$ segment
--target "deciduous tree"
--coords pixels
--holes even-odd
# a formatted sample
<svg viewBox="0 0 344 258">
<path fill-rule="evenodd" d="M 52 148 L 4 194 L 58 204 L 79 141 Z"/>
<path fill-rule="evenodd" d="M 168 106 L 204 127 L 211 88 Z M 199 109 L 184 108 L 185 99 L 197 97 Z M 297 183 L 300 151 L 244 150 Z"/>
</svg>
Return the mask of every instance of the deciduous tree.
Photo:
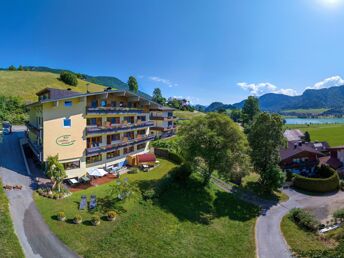
<svg viewBox="0 0 344 258">
<path fill-rule="evenodd" d="M 279 115 L 266 113 L 265 112 L 259 114 L 255 119 L 250 129 L 248 137 L 251 148 L 251 159 L 255 169 L 260 175 L 260 179 L 265 191 L 271 191 L 281 186 L 283 182 L 283 175 L 281 170 L 279 169 L 278 164 L 280 159 L 279 152 L 280 148 L 286 143 L 283 134 L 283 120 Z"/>
<path fill-rule="evenodd" d="M 229 179 L 239 179 L 249 171 L 250 166 L 248 150 L 249 149 L 246 137 L 237 124 L 235 124 L 226 114 L 210 113 L 205 116 L 193 118 L 189 123 L 183 125 L 179 131 L 181 148 L 181 153 L 186 161 L 191 163 L 192 166 L 202 172 L 204 179 L 204 185 L 209 183 L 212 173 L 216 171 L 223 176 Z"/>
<path fill-rule="evenodd" d="M 166 100 L 162 95 L 160 88 L 155 88 L 153 92 L 153 101 L 154 101 L 162 105 L 164 105 L 166 102 Z"/>
<path fill-rule="evenodd" d="M 129 90 L 134 92 L 137 93 L 138 91 L 138 84 L 136 78 L 134 76 L 130 76 L 128 80 L 128 82 Z"/>
<path fill-rule="evenodd" d="M 61 192 L 61 185 L 63 181 L 67 176 L 65 172 L 64 166 L 58 161 L 58 155 L 54 156 L 49 156 L 47 159 L 47 166 L 46 173 L 53 183 L 53 185 L 52 189 L 57 189 L 58 192 Z"/>
<path fill-rule="evenodd" d="M 257 98 L 253 96 L 249 96 L 245 102 L 243 107 L 242 110 L 242 115 L 243 123 L 245 127 L 249 127 L 253 123 L 254 119 L 260 112 L 259 106 L 259 102 Z"/>
<path fill-rule="evenodd" d="M 62 71 L 64 72 L 61 72 L 60 76 L 60 80 L 69 85 L 73 86 L 77 86 L 78 82 L 77 77 L 76 75 L 72 73 L 67 71 Z"/>
</svg>

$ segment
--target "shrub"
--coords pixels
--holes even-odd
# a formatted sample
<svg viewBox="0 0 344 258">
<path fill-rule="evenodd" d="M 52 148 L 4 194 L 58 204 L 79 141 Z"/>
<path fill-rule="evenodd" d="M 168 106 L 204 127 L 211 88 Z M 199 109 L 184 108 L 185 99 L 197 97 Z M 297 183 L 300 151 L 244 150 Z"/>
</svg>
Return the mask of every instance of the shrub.
<svg viewBox="0 0 344 258">
<path fill-rule="evenodd" d="M 91 219 L 91 223 L 96 226 L 97 225 L 101 224 L 100 223 L 100 217 L 97 215 L 93 215 Z"/>
<path fill-rule="evenodd" d="M 82 222 L 82 218 L 80 214 L 76 214 L 73 220 L 75 224 L 80 224 Z"/>
<path fill-rule="evenodd" d="M 174 152 L 166 148 L 155 148 L 155 152 L 154 150 L 156 156 L 159 157 L 165 158 L 179 165 L 182 164 L 183 160 L 183 158 L 181 156 Z"/>
<path fill-rule="evenodd" d="M 177 164 L 181 164 L 183 161 L 182 157 L 177 154 L 173 152 L 169 152 L 168 159 L 173 162 Z"/>
<path fill-rule="evenodd" d="M 107 217 L 109 221 L 114 221 L 112 220 L 116 219 L 117 215 L 117 212 L 113 211 L 108 211 L 107 213 Z"/>
<path fill-rule="evenodd" d="M 143 198 L 145 201 L 150 200 L 156 197 L 157 197 L 156 191 L 153 189 L 149 189 L 143 192 L 142 193 Z"/>
<path fill-rule="evenodd" d="M 340 188 L 343 192 L 344 190 L 344 181 L 342 180 L 340 180 Z"/>
<path fill-rule="evenodd" d="M 43 189 L 41 188 L 40 187 L 37 191 L 37 192 L 39 195 L 43 195 L 44 193 Z"/>
<path fill-rule="evenodd" d="M 207 225 L 211 224 L 211 223 L 214 218 L 213 214 L 201 212 L 200 217 L 200 222 L 203 224 Z"/>
<path fill-rule="evenodd" d="M 333 217 L 337 219 L 342 219 L 340 220 L 344 219 L 344 209 L 340 209 L 336 211 L 335 211 L 333 215 Z"/>
<path fill-rule="evenodd" d="M 127 173 L 132 174 L 137 174 L 139 171 L 140 170 L 136 167 L 131 168 L 133 169 L 129 169 L 131 170 Z"/>
<path fill-rule="evenodd" d="M 327 174 L 331 176 L 327 178 L 309 178 L 299 175 L 295 175 L 293 182 L 294 186 L 301 189 L 314 192 L 328 192 L 337 190 L 339 186 L 339 178 L 338 173 L 334 170 L 328 167 L 326 167 L 326 173 L 324 170 L 325 168 L 320 168 L 322 175 Z"/>
<path fill-rule="evenodd" d="M 289 213 L 289 218 L 290 218 L 297 224 L 301 227 L 307 230 L 312 231 L 316 231 L 318 228 L 320 223 L 317 220 L 313 215 L 306 211 L 302 209 L 298 208 L 293 208 Z"/>
<path fill-rule="evenodd" d="M 77 76 L 74 74 L 70 72 L 65 71 L 60 74 L 60 80 L 67 84 L 72 86 L 76 86 L 78 83 Z"/>
<path fill-rule="evenodd" d="M 58 212 L 57 216 L 58 220 L 63 221 L 64 221 L 66 217 L 65 218 L 65 213 L 63 211 L 59 211 L 61 212 Z"/>
</svg>

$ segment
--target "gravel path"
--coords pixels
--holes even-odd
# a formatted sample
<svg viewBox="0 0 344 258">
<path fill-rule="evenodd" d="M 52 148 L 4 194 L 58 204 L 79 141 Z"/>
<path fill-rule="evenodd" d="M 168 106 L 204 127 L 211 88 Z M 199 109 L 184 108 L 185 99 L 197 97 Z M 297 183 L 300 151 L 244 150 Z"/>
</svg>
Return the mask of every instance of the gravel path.
<svg viewBox="0 0 344 258">
<path fill-rule="evenodd" d="M 14 127 L 14 133 L 3 136 L 3 140 L 0 144 L 0 175 L 4 184 L 13 185 L 19 184 L 24 186 L 22 190 L 12 190 L 6 192 L 10 203 L 10 211 L 16 233 L 22 246 L 24 253 L 27 258 L 56 258 L 73 258 L 78 256 L 70 250 L 59 240 L 53 235 L 37 210 L 32 197 L 32 181 L 30 176 L 28 176 L 24 161 L 22 155 L 19 140 L 24 134 L 25 127 Z"/>
</svg>

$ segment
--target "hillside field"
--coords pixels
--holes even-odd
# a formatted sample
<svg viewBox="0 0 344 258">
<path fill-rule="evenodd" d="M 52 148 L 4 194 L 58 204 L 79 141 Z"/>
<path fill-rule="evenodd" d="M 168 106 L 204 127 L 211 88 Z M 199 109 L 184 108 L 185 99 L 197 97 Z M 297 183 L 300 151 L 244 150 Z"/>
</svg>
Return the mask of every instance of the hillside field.
<svg viewBox="0 0 344 258">
<path fill-rule="evenodd" d="M 321 108 L 317 109 L 297 109 L 283 110 L 283 112 L 290 113 L 307 114 L 321 114 L 329 110 L 330 109 L 324 108 Z"/>
<path fill-rule="evenodd" d="M 36 101 L 37 97 L 35 93 L 47 87 L 51 87 L 61 89 L 65 89 L 70 88 L 74 91 L 81 92 L 86 92 L 86 85 L 88 82 L 82 80 L 78 80 L 78 84 L 76 87 L 68 85 L 59 80 L 58 81 L 59 74 L 57 74 L 46 72 L 20 71 L 0 71 L 0 95 L 11 96 L 19 96 L 27 103 Z M 89 83 L 89 91 L 93 92 L 98 91 L 104 90 L 104 86 L 99 85 L 91 83 Z"/>
<path fill-rule="evenodd" d="M 174 114 L 177 118 L 184 119 L 188 120 L 194 118 L 194 117 L 203 116 L 205 115 L 205 113 L 197 111 L 192 112 L 188 111 L 175 110 L 174 113 Z"/>
<path fill-rule="evenodd" d="M 344 145 L 344 124 L 315 124 L 311 125 L 286 125 L 285 128 L 288 129 L 299 129 L 304 132 L 308 131 L 310 134 L 312 142 L 313 141 L 327 141 L 330 145 L 331 146 L 337 146 Z"/>
</svg>

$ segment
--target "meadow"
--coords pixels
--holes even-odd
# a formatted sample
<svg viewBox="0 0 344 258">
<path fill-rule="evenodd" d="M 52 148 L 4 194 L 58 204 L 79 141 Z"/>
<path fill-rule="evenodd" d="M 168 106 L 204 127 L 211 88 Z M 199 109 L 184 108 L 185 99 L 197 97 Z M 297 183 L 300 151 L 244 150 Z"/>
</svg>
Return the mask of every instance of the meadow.
<svg viewBox="0 0 344 258">
<path fill-rule="evenodd" d="M 313 141 L 327 141 L 330 145 L 331 146 L 337 146 L 344 145 L 344 124 L 313 124 L 311 125 L 287 125 L 286 124 L 285 129 L 299 129 L 304 132 L 308 131 L 310 134 L 312 142 Z"/>
<path fill-rule="evenodd" d="M 98 198 L 105 195 L 109 190 L 109 185 L 103 185 L 75 193 L 71 197 L 61 200 L 48 199 L 35 194 L 35 200 L 38 208 L 46 222 L 54 233 L 65 243 L 83 257 L 222 257 L 255 257 L 255 242 L 254 231 L 256 218 L 258 214 L 258 208 L 254 206 L 238 200 L 231 195 L 219 190 L 213 185 L 203 187 L 197 177 L 193 177 L 184 184 L 173 184 L 164 191 L 157 200 L 149 201 L 143 201 L 140 191 L 135 194 L 135 198 L 129 199 L 125 204 L 126 212 L 120 214 L 118 218 L 113 222 L 102 220 L 99 226 L 92 226 L 89 222 L 92 213 L 87 211 L 78 212 L 78 205 L 81 195 L 85 195 L 89 198 L 90 194 L 96 194 Z M 160 182 L 175 165 L 167 160 L 160 160 L 160 166 L 147 173 L 142 172 L 123 176 L 128 178 L 130 183 L 141 189 L 148 189 Z M 75 225 L 70 221 L 76 213 L 80 213 L 84 221 L 81 225 Z M 53 218 L 61 210 L 65 211 L 67 218 L 67 222 L 60 222 Z M 213 217 L 210 223 L 204 223 L 202 215 L 211 213 Z"/>
</svg>

